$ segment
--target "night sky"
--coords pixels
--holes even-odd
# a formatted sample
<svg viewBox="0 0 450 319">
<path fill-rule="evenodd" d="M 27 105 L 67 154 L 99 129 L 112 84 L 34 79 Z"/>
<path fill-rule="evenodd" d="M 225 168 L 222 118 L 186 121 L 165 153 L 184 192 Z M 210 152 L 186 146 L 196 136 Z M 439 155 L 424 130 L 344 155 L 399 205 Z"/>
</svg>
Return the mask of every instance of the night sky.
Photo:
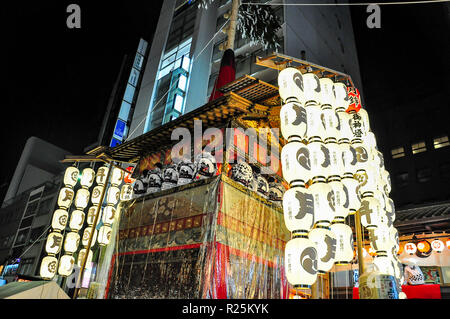
<svg viewBox="0 0 450 319">
<path fill-rule="evenodd" d="M 31 136 L 36 136 L 76 154 L 82 154 L 83 148 L 95 142 L 97 137 L 110 94 L 124 55 L 135 51 L 140 37 L 150 40 L 158 19 L 161 1 L 64 1 L 58 0 L 2 5 L 2 20 L 7 31 L 3 41 L 7 74 L 6 98 L 2 99 L 2 163 L 0 175 L 0 200 L 2 200 L 26 141 Z M 399 101 L 404 103 L 420 94 L 432 94 L 437 90 L 448 89 L 449 77 L 449 16 L 442 4 L 404 6 L 382 6 L 382 29 L 368 29 L 366 25 L 366 7 L 351 7 L 365 100 L 369 110 L 376 108 L 386 108 Z M 81 29 L 68 29 L 66 25 L 66 8 L 72 2 L 81 6 Z M 418 74 L 435 77 L 438 81 L 420 86 L 420 90 L 407 81 Z M 387 92 L 395 99 L 387 103 L 383 92 Z"/>
</svg>

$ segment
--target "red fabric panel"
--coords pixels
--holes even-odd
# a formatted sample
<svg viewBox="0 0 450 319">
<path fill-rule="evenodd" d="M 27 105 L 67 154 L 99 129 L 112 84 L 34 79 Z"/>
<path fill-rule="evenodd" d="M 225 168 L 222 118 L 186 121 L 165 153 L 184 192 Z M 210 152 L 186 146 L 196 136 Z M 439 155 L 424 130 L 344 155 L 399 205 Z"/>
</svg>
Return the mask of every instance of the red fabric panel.
<svg viewBox="0 0 450 319">
<path fill-rule="evenodd" d="M 441 299 L 441 293 L 439 284 L 428 284 L 424 285 L 403 285 L 402 290 L 406 295 L 408 299 Z M 353 299 L 359 299 L 359 292 L 358 288 L 353 287 Z"/>
<path fill-rule="evenodd" d="M 209 102 L 214 100 L 219 97 L 223 95 L 219 90 L 220 88 L 229 83 L 235 80 L 235 71 L 233 67 L 231 66 L 226 66 L 228 65 L 221 67 L 213 89 L 210 97 Z"/>
</svg>

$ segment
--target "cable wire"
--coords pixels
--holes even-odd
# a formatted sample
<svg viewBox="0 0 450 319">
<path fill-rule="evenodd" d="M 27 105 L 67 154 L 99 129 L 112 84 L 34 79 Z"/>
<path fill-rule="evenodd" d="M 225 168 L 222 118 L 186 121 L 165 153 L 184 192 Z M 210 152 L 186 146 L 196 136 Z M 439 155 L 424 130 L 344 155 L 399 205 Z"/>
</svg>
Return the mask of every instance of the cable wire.
<svg viewBox="0 0 450 319">
<path fill-rule="evenodd" d="M 255 3 L 251 2 L 241 3 L 244 5 L 252 5 L 269 6 L 273 5 L 288 6 L 358 6 L 381 5 L 407 5 L 422 4 L 426 4 L 443 3 L 450 2 L 450 0 L 431 0 L 427 1 L 420 1 L 390 2 L 368 3 Z"/>
</svg>

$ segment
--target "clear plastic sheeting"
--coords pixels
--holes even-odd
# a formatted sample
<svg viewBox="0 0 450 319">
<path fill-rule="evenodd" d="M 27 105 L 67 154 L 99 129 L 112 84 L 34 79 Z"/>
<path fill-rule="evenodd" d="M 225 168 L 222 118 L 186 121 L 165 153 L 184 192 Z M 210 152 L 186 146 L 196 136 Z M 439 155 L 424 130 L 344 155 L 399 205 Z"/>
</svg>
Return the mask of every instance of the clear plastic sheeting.
<svg viewBox="0 0 450 319">
<path fill-rule="evenodd" d="M 113 299 L 163 299 L 230 298 L 288 298 L 288 285 L 284 276 L 284 246 L 290 235 L 284 225 L 282 211 L 270 202 L 222 175 L 157 193 L 148 195 L 126 203 L 122 208 L 114 252 L 110 259 L 104 259 L 109 265 L 108 276 L 102 276 L 100 287 L 105 287 L 104 293 L 97 293 L 98 297 Z"/>
</svg>

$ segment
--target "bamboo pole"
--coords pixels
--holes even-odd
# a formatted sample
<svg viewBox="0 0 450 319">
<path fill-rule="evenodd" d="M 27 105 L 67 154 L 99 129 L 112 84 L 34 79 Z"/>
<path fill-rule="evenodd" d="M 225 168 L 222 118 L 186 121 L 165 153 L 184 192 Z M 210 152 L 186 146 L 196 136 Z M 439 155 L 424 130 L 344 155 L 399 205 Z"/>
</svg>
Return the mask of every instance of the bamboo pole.
<svg viewBox="0 0 450 319">
<path fill-rule="evenodd" d="M 230 23 L 227 32 L 227 45 L 225 49 L 234 49 L 234 45 L 236 32 L 236 27 L 238 15 L 239 4 L 239 0 L 232 0 L 232 5 L 230 19 Z"/>
<path fill-rule="evenodd" d="M 362 236 L 362 231 L 361 227 L 360 214 L 358 210 L 354 215 L 355 228 L 356 232 L 356 236 L 358 257 L 359 277 L 365 272 L 364 262 Z"/>
</svg>

